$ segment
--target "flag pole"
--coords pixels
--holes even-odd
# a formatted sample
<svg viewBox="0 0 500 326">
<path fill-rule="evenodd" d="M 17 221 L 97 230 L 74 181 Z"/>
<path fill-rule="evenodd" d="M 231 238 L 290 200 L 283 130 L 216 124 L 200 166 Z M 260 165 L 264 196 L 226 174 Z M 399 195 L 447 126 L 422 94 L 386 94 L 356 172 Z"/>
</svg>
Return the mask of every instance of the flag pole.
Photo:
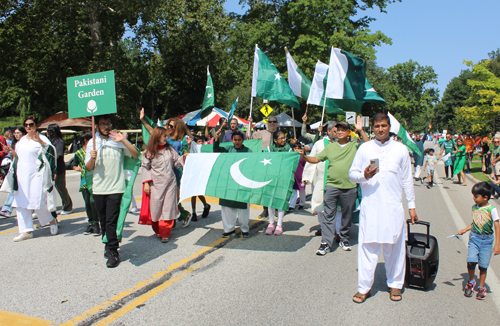
<svg viewBox="0 0 500 326">
<path fill-rule="evenodd" d="M 292 117 L 293 123 L 292 121 L 293 125 L 294 137 L 295 140 L 297 138 L 296 135 L 295 121 L 294 116 L 294 109 L 295 108 L 291 107 L 292 111 Z"/>
<path fill-rule="evenodd" d="M 95 133 L 95 121 L 94 116 L 90 117 L 92 118 L 92 134 L 93 138 L 92 136 L 93 142 L 93 150 L 96 150 L 96 146 Z"/>
<path fill-rule="evenodd" d="M 327 100 L 326 95 L 325 93 L 325 98 L 323 108 L 321 122 L 321 126 L 323 126 L 324 117 L 326 104 L 326 98 Z"/>
<path fill-rule="evenodd" d="M 251 127 L 252 122 L 249 119 L 249 126 L 247 132 L 247 136 L 250 137 L 251 135 L 251 129 L 252 125 Z M 250 111 L 249 117 L 252 117 L 252 113 L 253 101 L 253 96 L 251 96 Z"/>
</svg>

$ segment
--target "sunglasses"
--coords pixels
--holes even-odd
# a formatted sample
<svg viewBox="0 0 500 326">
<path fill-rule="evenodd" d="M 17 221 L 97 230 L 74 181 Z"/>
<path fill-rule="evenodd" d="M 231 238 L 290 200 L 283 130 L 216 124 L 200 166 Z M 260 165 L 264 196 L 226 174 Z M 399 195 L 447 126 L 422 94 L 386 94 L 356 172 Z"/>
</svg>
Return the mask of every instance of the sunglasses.
<svg viewBox="0 0 500 326">
<path fill-rule="evenodd" d="M 175 128 L 175 125 L 171 125 L 169 123 L 167 127 L 170 128 Z"/>
<path fill-rule="evenodd" d="M 26 123 L 25 122 L 24 127 L 34 127 L 35 125 L 35 123 Z"/>
<path fill-rule="evenodd" d="M 277 121 L 268 121 L 268 123 L 277 123 Z"/>
<path fill-rule="evenodd" d="M 495 141 L 492 143 L 500 143 L 500 141 Z"/>
</svg>

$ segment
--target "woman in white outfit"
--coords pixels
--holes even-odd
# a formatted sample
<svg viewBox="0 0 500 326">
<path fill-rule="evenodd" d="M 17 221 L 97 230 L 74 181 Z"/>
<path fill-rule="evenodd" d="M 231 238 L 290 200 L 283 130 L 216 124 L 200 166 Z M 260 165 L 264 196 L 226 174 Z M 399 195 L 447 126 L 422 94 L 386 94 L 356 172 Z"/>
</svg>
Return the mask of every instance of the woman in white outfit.
<svg viewBox="0 0 500 326">
<path fill-rule="evenodd" d="M 25 119 L 24 124 L 27 134 L 17 143 L 15 152 L 11 147 L 7 148 L 14 158 L 17 157 L 17 163 L 14 176 L 17 178 L 17 189 L 14 185 L 14 198 L 12 206 L 16 208 L 18 225 L 20 234 L 13 241 L 20 241 L 32 238 L 34 229 L 31 211 L 34 210 L 39 220 L 41 226 L 45 225 L 50 223 L 50 233 L 55 236 L 58 232 L 57 222 L 53 217 L 48 208 L 47 194 L 53 190 L 54 186 L 52 180 L 53 173 L 50 164 L 55 164 L 54 149 L 47 137 L 41 135 L 36 131 L 37 125 L 36 117 L 29 116 Z"/>
</svg>

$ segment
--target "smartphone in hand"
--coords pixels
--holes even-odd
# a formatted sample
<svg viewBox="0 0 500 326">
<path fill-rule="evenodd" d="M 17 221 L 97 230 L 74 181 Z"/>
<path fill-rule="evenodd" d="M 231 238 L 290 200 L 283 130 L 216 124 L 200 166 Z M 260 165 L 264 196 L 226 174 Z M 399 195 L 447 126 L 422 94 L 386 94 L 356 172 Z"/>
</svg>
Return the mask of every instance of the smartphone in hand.
<svg viewBox="0 0 500 326">
<path fill-rule="evenodd" d="M 373 169 L 375 167 L 379 168 L 379 159 L 377 158 L 373 159 L 370 159 L 370 163 L 371 165 L 370 169 Z"/>
</svg>

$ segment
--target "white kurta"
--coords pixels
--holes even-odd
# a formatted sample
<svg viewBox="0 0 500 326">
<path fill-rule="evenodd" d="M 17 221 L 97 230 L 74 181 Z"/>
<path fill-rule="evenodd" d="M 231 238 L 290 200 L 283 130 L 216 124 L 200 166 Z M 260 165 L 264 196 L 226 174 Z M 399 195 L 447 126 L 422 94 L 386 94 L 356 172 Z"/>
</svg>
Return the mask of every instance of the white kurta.
<svg viewBox="0 0 500 326">
<path fill-rule="evenodd" d="M 44 173 L 48 173 L 49 169 L 44 169 L 42 173 L 38 175 L 38 158 L 41 147 L 40 143 L 33 140 L 28 140 L 25 135 L 16 145 L 16 152 L 18 156 L 17 170 L 18 190 L 14 195 L 12 206 L 17 207 L 31 209 L 39 209 L 42 207 L 47 207 L 47 196 L 43 189 Z M 48 138 L 40 134 L 40 139 L 46 143 L 51 144 Z"/>
<path fill-rule="evenodd" d="M 407 148 L 402 144 L 391 139 L 383 144 L 376 140 L 370 141 L 359 147 L 349 172 L 349 177 L 351 181 L 361 184 L 362 200 L 360 209 L 359 238 L 359 243 L 382 243 L 393 244 L 397 242 L 399 236 L 406 231 L 402 198 L 402 191 L 404 191 L 408 204 L 408 208 L 415 208 L 415 198 L 410 158 Z M 364 177 L 364 170 L 370 163 L 370 159 L 379 158 L 379 172 L 372 178 L 367 181 Z"/>
<path fill-rule="evenodd" d="M 313 184 L 314 188 L 311 200 L 311 208 L 313 212 L 322 212 L 324 207 L 323 203 L 324 201 L 324 180 L 325 166 L 326 162 L 320 162 L 316 164 L 306 163 L 303 172 L 302 181 L 307 180 L 309 184 Z M 318 154 L 325 148 L 324 139 L 319 139 L 314 145 L 311 151 L 309 156 L 314 157 Z"/>
</svg>

